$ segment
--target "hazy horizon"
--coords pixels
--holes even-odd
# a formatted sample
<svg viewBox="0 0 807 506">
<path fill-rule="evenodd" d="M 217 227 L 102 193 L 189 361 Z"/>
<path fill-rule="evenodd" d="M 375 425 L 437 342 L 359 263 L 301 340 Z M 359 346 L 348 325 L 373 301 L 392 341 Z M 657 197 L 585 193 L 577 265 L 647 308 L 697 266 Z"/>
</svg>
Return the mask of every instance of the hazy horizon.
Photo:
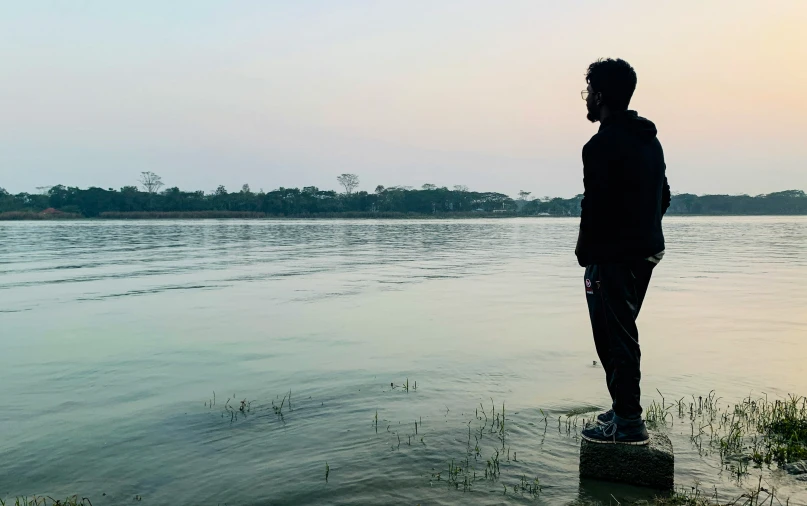
<svg viewBox="0 0 807 506">
<path fill-rule="evenodd" d="M 361 190 L 373 191 L 376 185 L 467 185 L 471 190 L 569 197 L 582 192 L 581 147 L 598 128 L 585 120 L 585 105 L 579 96 L 588 64 L 600 57 L 622 57 L 636 68 L 639 80 L 632 108 L 657 123 L 673 191 L 680 193 L 760 194 L 807 187 L 801 121 L 807 111 L 807 74 L 798 62 L 807 60 L 807 3 L 796 0 L 658 4 L 634 1 L 613 2 L 606 8 L 590 0 L 568 3 L 517 1 L 498 3 L 477 0 L 392 3 L 301 1 L 296 3 L 244 1 L 223 5 L 210 1 L 142 2 L 131 4 L 91 1 L 9 3 L 0 7 L 0 109 L 0 186 L 15 193 L 55 184 L 116 188 L 136 184 L 140 171 L 156 171 L 167 186 L 212 192 L 219 184 L 234 192 L 247 182 L 253 190 L 311 186 L 337 190 L 336 176 L 346 171 L 361 176 Z"/>
</svg>

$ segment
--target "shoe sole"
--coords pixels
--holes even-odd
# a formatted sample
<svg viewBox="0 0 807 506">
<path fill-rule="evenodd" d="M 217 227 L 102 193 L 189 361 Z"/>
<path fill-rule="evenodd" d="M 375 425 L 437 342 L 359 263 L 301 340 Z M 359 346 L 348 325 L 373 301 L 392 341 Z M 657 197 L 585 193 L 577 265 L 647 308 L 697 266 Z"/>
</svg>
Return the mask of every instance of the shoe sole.
<svg viewBox="0 0 807 506">
<path fill-rule="evenodd" d="M 582 435 L 582 439 L 588 442 L 599 444 L 614 444 L 618 445 L 641 446 L 645 446 L 649 444 L 650 440 L 637 441 L 633 442 L 609 440 L 601 440 L 592 438 Z"/>
</svg>

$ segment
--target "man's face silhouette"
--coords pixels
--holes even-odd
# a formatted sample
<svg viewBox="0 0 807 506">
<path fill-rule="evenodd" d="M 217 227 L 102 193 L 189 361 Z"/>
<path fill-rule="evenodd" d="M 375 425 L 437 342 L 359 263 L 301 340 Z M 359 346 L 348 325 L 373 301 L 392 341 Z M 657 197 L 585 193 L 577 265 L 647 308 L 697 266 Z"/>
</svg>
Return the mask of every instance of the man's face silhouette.
<svg viewBox="0 0 807 506">
<path fill-rule="evenodd" d="M 593 90 L 590 84 L 587 87 L 588 94 L 586 102 L 587 110 L 587 119 L 592 122 L 597 122 L 600 118 L 600 112 L 596 102 L 596 94 Z"/>
</svg>

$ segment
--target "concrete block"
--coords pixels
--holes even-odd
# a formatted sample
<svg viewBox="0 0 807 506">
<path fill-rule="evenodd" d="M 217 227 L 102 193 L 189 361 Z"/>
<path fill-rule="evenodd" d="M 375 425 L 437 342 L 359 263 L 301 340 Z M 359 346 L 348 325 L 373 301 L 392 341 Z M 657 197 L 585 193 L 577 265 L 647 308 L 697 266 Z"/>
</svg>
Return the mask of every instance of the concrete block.
<svg viewBox="0 0 807 506">
<path fill-rule="evenodd" d="M 649 445 L 637 446 L 601 443 L 593 443 L 583 440 L 581 445 L 579 469 L 581 477 L 608 481 L 625 483 L 665 490 L 673 489 L 674 483 L 674 457 L 672 443 L 666 434 L 651 432 Z"/>
</svg>

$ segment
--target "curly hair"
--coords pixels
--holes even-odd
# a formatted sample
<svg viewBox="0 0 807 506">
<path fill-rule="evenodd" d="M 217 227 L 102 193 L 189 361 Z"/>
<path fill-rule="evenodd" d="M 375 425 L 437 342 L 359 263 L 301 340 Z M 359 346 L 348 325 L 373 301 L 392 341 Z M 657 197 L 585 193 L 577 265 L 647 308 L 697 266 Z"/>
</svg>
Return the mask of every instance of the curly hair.
<svg viewBox="0 0 807 506">
<path fill-rule="evenodd" d="M 586 74 L 586 80 L 591 86 L 595 93 L 602 93 L 603 103 L 614 109 L 619 110 L 627 109 L 637 84 L 636 72 L 629 63 L 621 59 L 609 59 L 600 59 L 589 65 Z"/>
</svg>

